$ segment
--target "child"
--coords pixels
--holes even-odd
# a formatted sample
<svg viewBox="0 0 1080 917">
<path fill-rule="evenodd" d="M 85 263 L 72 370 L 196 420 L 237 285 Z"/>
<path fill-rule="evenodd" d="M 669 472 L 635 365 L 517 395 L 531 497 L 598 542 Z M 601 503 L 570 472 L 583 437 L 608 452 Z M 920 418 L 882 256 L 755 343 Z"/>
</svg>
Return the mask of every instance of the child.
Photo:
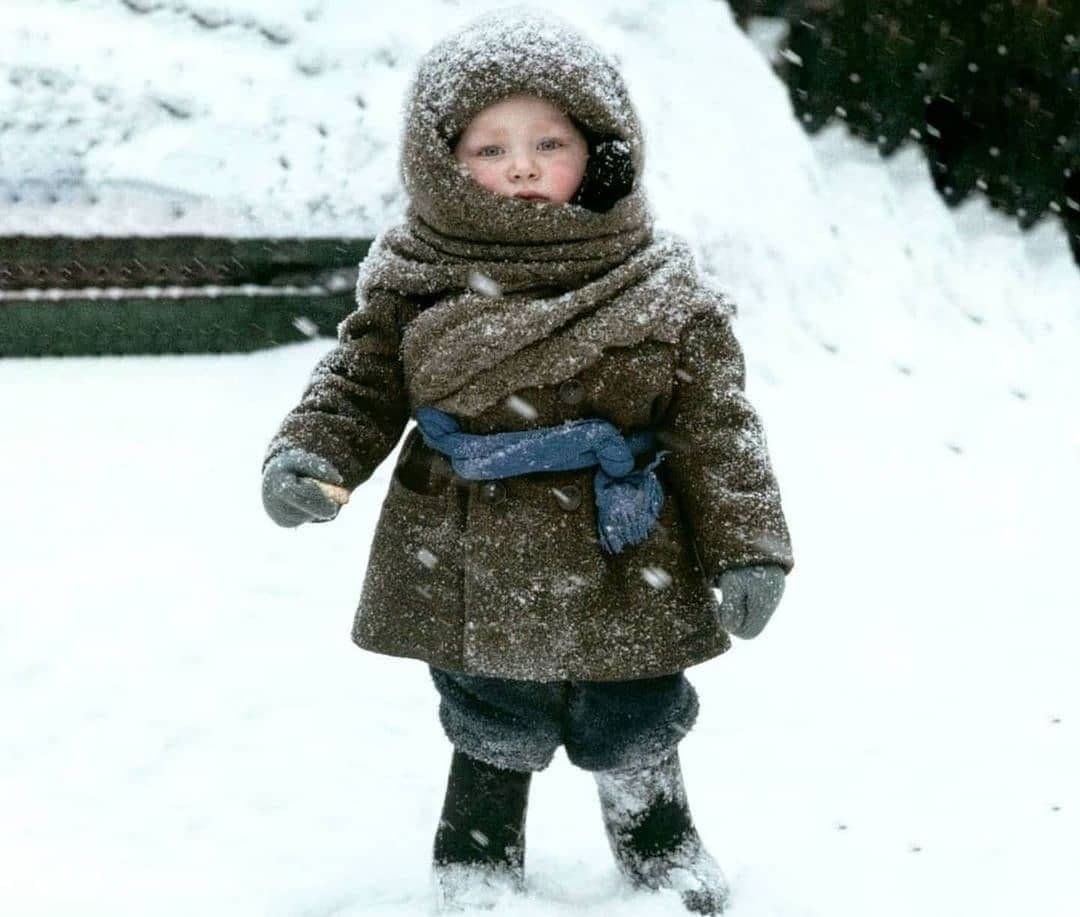
<svg viewBox="0 0 1080 917">
<path fill-rule="evenodd" d="M 730 325 L 731 305 L 701 282 L 685 242 L 654 230 L 641 185 L 643 150 L 640 124 L 616 67 L 581 34 L 549 16 L 515 8 L 481 18 L 427 52 L 409 91 L 400 170 L 410 200 L 405 222 L 380 234 L 359 271 L 356 310 L 339 325 L 339 344 L 317 364 L 306 391 L 271 442 L 264 464 L 263 505 L 280 526 L 327 521 L 340 510 L 330 485 L 350 491 L 366 480 L 397 444 L 411 416 L 418 422 L 405 438 L 377 524 L 352 635 L 358 646 L 426 661 L 440 696 L 440 721 L 454 748 L 434 853 L 435 886 L 447 908 L 480 886 L 521 885 L 524 866 L 524 825 L 529 781 L 562 744 L 571 762 L 595 774 L 605 827 L 620 870 L 640 887 L 677 888 L 690 911 L 720 913 L 728 896 L 725 878 L 702 845 L 689 812 L 675 748 L 697 717 L 697 697 L 682 670 L 728 650 L 730 633 L 747 639 L 760 633 L 778 602 L 793 557 L 760 422 L 743 394 L 745 364 Z"/>
</svg>

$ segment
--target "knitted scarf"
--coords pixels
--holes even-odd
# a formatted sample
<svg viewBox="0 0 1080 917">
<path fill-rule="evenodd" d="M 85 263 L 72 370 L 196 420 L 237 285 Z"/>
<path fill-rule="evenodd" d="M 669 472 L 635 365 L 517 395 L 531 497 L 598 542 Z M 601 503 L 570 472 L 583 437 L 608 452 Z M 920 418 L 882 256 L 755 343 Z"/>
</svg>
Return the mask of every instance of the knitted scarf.
<svg viewBox="0 0 1080 917">
<path fill-rule="evenodd" d="M 431 406 L 458 416 L 475 416 L 524 387 L 557 384 L 599 361 L 606 348 L 634 346 L 649 338 L 674 343 L 687 319 L 701 310 L 723 308 L 719 294 L 701 283 L 688 245 L 676 237 L 655 231 L 640 181 L 643 153 L 641 125 L 614 62 L 568 25 L 549 14 L 513 7 L 483 16 L 436 45 L 421 60 L 407 97 L 399 168 L 410 201 L 404 223 L 380 233 L 359 270 L 356 299 L 361 308 L 384 292 L 423 300 L 427 305 L 402 332 L 401 355 L 412 404 Z M 549 99 L 621 157 L 634 180 L 626 193 L 604 212 L 576 204 L 538 203 L 498 195 L 481 187 L 456 162 L 451 144 L 479 110 L 518 91 Z"/>
<path fill-rule="evenodd" d="M 543 471 L 568 470 L 599 466 L 594 476 L 598 537 L 602 549 L 612 554 L 645 540 L 658 521 L 663 504 L 663 491 L 654 470 L 666 453 L 662 449 L 644 469 L 634 471 L 634 457 L 656 446 L 652 431 L 641 431 L 625 436 L 613 424 L 601 419 L 580 419 L 545 428 L 476 435 L 461 432 L 458 422 L 449 414 L 428 406 L 417 409 L 417 422 L 426 443 L 449 458 L 456 473 L 467 480 L 490 480 Z"/>
</svg>

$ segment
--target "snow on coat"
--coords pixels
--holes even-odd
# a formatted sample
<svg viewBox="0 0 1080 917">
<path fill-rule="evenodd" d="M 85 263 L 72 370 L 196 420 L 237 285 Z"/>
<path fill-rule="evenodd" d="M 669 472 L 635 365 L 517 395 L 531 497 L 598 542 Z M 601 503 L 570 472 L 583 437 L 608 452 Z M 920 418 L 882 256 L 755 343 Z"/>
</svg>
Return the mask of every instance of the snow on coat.
<svg viewBox="0 0 1080 917">
<path fill-rule="evenodd" d="M 732 305 L 700 280 L 685 241 L 655 231 L 639 180 L 644 155 L 639 121 L 614 63 L 564 22 L 518 9 L 487 15 L 436 45 L 420 62 L 406 107 L 401 166 L 410 201 L 405 223 L 381 233 L 359 272 L 356 310 L 339 325 L 339 344 L 318 363 L 299 405 L 286 418 L 267 451 L 267 460 L 285 448 L 302 447 L 335 464 L 349 490 L 364 482 L 396 446 L 415 411 L 426 403 L 455 414 L 465 432 L 481 434 L 546 427 L 581 418 L 603 418 L 625 431 L 652 429 L 668 454 L 656 469 L 666 494 L 657 527 L 646 540 L 614 555 L 603 552 L 598 541 L 591 469 L 527 474 L 499 481 L 465 481 L 412 427 L 405 439 L 378 520 L 353 630 L 355 643 L 373 651 L 422 659 L 446 670 L 522 679 L 618 680 L 676 672 L 729 649 L 711 586 L 725 569 L 764 562 L 792 569 L 790 542 L 760 420 L 744 396 L 744 360 L 730 325 Z M 541 205 L 493 194 L 463 175 L 452 155 L 452 141 L 479 109 L 513 92 L 531 92 L 551 99 L 594 136 L 616 142 L 633 170 L 634 183 L 614 206 L 601 212 L 576 205 Z"/>
</svg>

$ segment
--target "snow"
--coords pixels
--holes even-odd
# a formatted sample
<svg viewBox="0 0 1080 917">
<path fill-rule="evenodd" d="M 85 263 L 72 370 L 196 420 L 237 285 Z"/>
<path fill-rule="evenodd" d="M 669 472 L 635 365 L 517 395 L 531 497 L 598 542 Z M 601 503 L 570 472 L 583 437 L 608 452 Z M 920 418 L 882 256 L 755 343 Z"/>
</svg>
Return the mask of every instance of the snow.
<svg viewBox="0 0 1080 917">
<path fill-rule="evenodd" d="M 976 200 L 950 212 L 934 194 L 920 155 L 907 149 L 887 164 L 833 130 L 811 141 L 798 128 L 764 55 L 737 32 L 723 3 L 687 3 L 687 14 L 659 16 L 647 1 L 551 6 L 620 57 L 647 130 L 646 175 L 661 224 L 690 238 L 699 258 L 738 305 L 750 397 L 763 417 L 794 540 L 796 565 L 777 615 L 762 636 L 689 673 L 702 698 L 701 717 L 681 747 L 689 799 L 704 841 L 731 881 L 735 917 L 1073 916 L 1075 851 L 1080 849 L 1078 623 L 1073 565 L 1078 513 L 1080 278 L 1056 222 L 1024 234 Z M 0 895 L 6 913 L 25 915 L 416 915 L 430 912 L 429 856 L 451 752 L 436 721 L 436 695 L 421 664 L 362 653 L 348 639 L 375 519 L 396 455 L 388 459 L 331 524 L 279 530 L 261 510 L 258 470 L 266 443 L 331 342 L 318 338 L 270 352 L 225 356 L 0 360 L 6 474 L 0 477 L 4 565 L 1 620 Z M 191 24 L 201 7 L 162 3 L 143 17 L 105 1 L 7 4 L 0 14 L 0 105 L 10 111 L 13 65 L 68 73 L 76 87 L 106 87 L 119 101 L 84 130 L 101 141 L 83 157 L 47 159 L 42 148 L 1 144 L 0 183 L 13 184 L 23 164 L 87 169 L 53 204 L 26 200 L 0 209 L 0 231 L 369 233 L 394 215 L 396 110 L 409 62 L 446 31 L 492 3 L 400 2 L 356 16 L 347 2 L 217 4 L 213 9 L 250 23 L 207 32 Z M 593 782 L 561 756 L 535 780 L 529 817 L 528 893 L 497 911 L 512 917 L 681 914 L 676 894 L 634 895 L 620 885 L 604 836 Z M 192 112 L 182 123 L 149 101 L 167 90 Z M 315 83 L 296 77 L 296 58 L 324 60 Z M 256 19 L 292 38 L 284 45 L 249 25 Z M 175 221 L 167 205 L 182 198 L 194 203 Z M 287 173 L 271 166 L 279 150 L 293 165 Z M 324 195 L 341 210 L 311 208 Z"/>
</svg>

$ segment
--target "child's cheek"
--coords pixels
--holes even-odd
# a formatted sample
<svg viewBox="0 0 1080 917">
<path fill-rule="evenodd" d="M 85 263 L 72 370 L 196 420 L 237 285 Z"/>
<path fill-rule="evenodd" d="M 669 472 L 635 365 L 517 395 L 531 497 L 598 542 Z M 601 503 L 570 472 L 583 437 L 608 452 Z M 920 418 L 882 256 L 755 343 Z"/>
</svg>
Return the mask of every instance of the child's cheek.
<svg viewBox="0 0 1080 917">
<path fill-rule="evenodd" d="M 548 180 L 551 193 L 563 202 L 568 201 L 577 189 L 583 177 L 583 165 L 578 161 L 567 158 L 552 162 L 549 168 Z"/>
<path fill-rule="evenodd" d="M 498 192 L 500 188 L 500 179 L 496 171 L 490 164 L 481 163 L 460 164 L 460 170 L 463 175 L 469 176 L 487 190 Z"/>
</svg>

